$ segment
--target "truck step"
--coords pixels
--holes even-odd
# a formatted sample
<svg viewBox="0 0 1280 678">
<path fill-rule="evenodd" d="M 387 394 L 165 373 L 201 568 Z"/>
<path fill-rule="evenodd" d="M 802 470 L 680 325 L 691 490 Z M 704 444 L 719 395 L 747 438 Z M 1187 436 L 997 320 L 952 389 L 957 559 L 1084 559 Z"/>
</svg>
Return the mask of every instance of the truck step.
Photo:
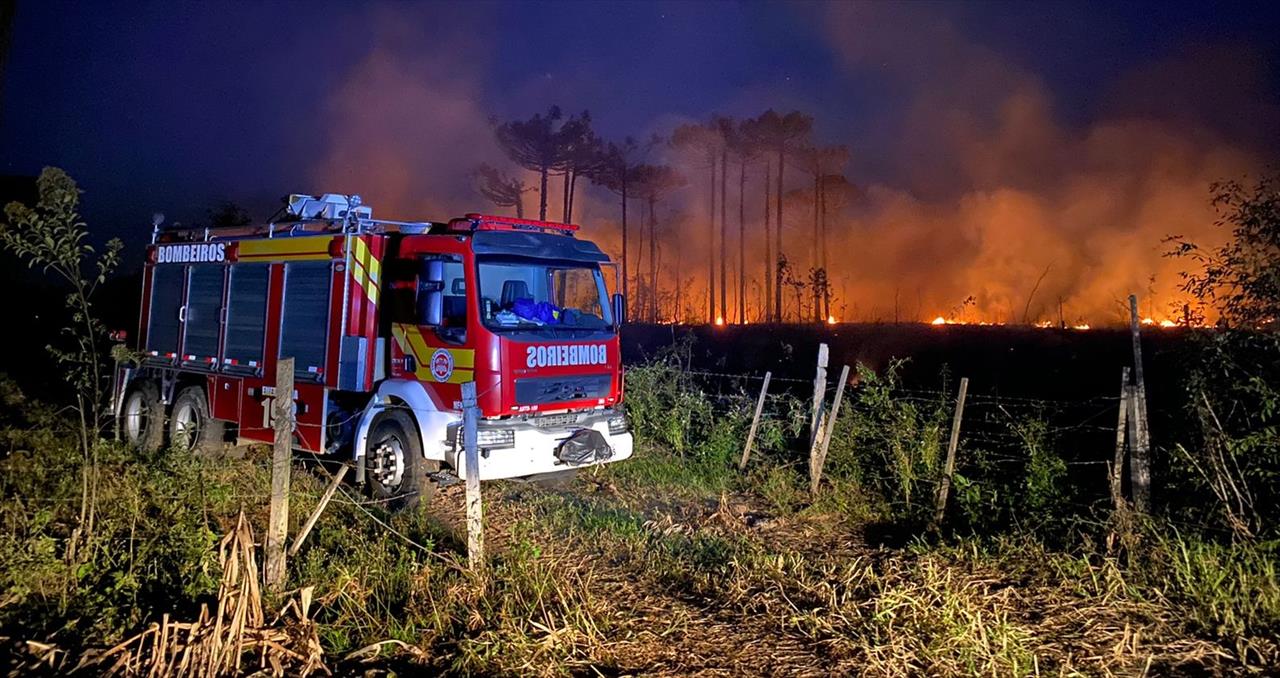
<svg viewBox="0 0 1280 678">
<path fill-rule="evenodd" d="M 439 488 L 445 488 L 462 481 L 459 477 L 450 471 L 439 471 L 439 472 L 428 474 L 428 478 L 437 483 Z"/>
</svg>

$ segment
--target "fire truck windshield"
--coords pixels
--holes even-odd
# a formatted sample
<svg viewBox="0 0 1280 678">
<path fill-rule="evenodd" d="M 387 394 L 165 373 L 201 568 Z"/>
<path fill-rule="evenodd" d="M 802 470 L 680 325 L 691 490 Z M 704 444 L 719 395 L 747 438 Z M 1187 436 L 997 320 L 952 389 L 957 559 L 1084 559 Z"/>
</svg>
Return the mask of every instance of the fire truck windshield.
<svg viewBox="0 0 1280 678">
<path fill-rule="evenodd" d="M 613 326 L 604 279 L 598 266 L 594 264 L 507 257 L 488 257 L 478 259 L 478 277 L 483 323 L 492 330 L 515 331 L 535 329 L 540 331 L 575 330 L 604 331 Z"/>
</svg>

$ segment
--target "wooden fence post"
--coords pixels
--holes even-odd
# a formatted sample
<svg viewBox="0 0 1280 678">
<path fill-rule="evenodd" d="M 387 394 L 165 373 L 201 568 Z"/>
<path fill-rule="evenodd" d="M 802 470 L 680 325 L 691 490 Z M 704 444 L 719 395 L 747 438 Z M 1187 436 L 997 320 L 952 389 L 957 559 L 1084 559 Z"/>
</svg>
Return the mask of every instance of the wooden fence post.
<svg viewBox="0 0 1280 678">
<path fill-rule="evenodd" d="M 816 496 L 819 486 L 825 460 L 842 401 L 850 370 L 849 365 L 843 365 L 830 413 L 827 417 L 826 424 L 819 446 L 819 450 L 816 460 L 812 463 L 811 486 L 811 495 Z"/>
<path fill-rule="evenodd" d="M 954 469 L 955 456 L 957 450 L 969 379 L 965 377 L 961 378 L 951 432 L 948 446 L 943 475 L 939 487 L 933 524 L 936 528 L 940 524 L 944 516 Z"/>
<path fill-rule="evenodd" d="M 1110 491 L 1114 509 L 1119 511 L 1125 508 L 1124 499 L 1122 493 L 1122 477 L 1125 455 L 1126 432 L 1128 417 L 1128 410 L 1132 396 L 1131 390 L 1128 384 L 1130 368 L 1126 365 L 1122 370 L 1122 375 L 1114 451 L 1114 459 L 1109 475 Z"/>
<path fill-rule="evenodd" d="M 822 411 L 827 379 L 826 374 L 829 356 L 829 349 L 827 343 L 820 343 L 815 378 L 810 430 L 811 434 L 811 444 L 818 434 L 818 425 Z"/>
<path fill-rule="evenodd" d="M 274 441 L 272 462 L 271 493 L 268 528 L 265 543 L 265 578 L 268 588 L 275 591 L 282 590 L 285 581 L 286 565 L 285 545 L 287 538 L 288 510 L 294 424 L 294 359 L 290 357 L 278 359 L 273 398 L 273 415 Z"/>
<path fill-rule="evenodd" d="M 824 406 L 827 377 L 826 373 L 829 357 L 829 346 L 825 343 L 821 343 L 819 347 L 815 377 L 811 416 L 810 433 L 809 473 L 812 485 L 816 471 L 817 449 L 821 437 L 822 417 Z"/>
<path fill-rule="evenodd" d="M 479 475 L 478 426 L 479 413 L 475 382 L 466 382 L 461 385 L 463 412 L 463 438 L 465 461 L 466 510 L 468 555 L 469 564 L 473 571 L 480 571 L 484 565 L 484 542 L 482 504 L 482 498 Z"/>
<path fill-rule="evenodd" d="M 1150 501 L 1149 434 L 1141 345 L 1140 328 L 1136 295 L 1130 295 L 1130 325 L 1134 359 L 1133 372 L 1134 376 L 1133 407 L 1131 429 L 1135 434 L 1131 437 L 1131 452 L 1130 461 L 1132 492 L 1135 509 L 1140 513 L 1147 513 Z"/>
<path fill-rule="evenodd" d="M 287 555 L 291 557 L 296 554 L 323 512 L 333 497 L 350 468 L 348 464 L 343 464 L 323 494 L 317 505 L 302 526 L 290 547 Z"/>
<path fill-rule="evenodd" d="M 739 467 L 739 471 L 744 471 L 748 463 L 753 443 L 766 399 L 767 393 L 771 378 L 771 371 L 767 371 L 765 375 L 753 418 L 745 444 Z"/>
</svg>

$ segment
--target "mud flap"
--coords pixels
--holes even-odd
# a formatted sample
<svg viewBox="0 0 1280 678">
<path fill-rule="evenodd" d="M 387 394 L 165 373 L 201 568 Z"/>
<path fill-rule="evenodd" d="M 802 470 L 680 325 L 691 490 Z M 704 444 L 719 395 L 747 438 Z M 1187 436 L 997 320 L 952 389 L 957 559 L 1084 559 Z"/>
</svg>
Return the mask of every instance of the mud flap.
<svg viewBox="0 0 1280 678">
<path fill-rule="evenodd" d="M 613 456 L 614 451 L 600 432 L 593 429 L 583 429 L 575 432 L 557 446 L 556 457 L 561 463 L 571 466 L 578 466 L 606 461 Z"/>
</svg>

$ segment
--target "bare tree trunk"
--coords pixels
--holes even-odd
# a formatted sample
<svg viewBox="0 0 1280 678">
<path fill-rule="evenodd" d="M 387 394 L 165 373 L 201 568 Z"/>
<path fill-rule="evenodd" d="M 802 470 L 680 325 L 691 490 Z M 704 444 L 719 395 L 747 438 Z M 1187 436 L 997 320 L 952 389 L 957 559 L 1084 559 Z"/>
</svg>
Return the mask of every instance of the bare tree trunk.
<svg viewBox="0 0 1280 678">
<path fill-rule="evenodd" d="M 765 211 L 764 246 L 765 260 L 764 275 L 765 281 L 764 293 L 761 305 L 764 321 L 769 322 L 772 316 L 770 302 L 772 298 L 774 282 L 773 272 L 774 268 L 770 229 L 771 219 L 771 212 L 769 202 L 772 177 L 772 165 L 766 158 L 766 180 L 764 185 Z"/>
<path fill-rule="evenodd" d="M 649 266 L 650 270 L 650 287 L 651 299 L 650 318 L 651 322 L 656 322 L 658 318 L 658 306 L 659 302 L 657 273 L 658 269 L 657 260 L 656 215 L 655 210 L 656 196 L 653 192 L 648 197 L 649 220 L 650 256 Z"/>
<path fill-rule="evenodd" d="M 739 204 L 739 231 L 738 300 L 738 323 L 747 323 L 746 310 L 745 257 L 745 195 L 746 161 L 744 157 L 740 163 Z"/>
<path fill-rule="evenodd" d="M 825 270 L 828 264 L 828 233 L 827 216 L 826 193 L 826 184 L 825 179 L 820 185 L 821 234 L 821 267 Z"/>
<path fill-rule="evenodd" d="M 715 190 L 716 164 L 714 155 L 712 155 L 710 165 L 711 172 L 710 177 L 709 195 L 711 208 L 708 232 L 709 237 L 708 244 L 708 323 L 714 323 L 716 317 L 715 296 L 715 267 L 714 263 L 715 245 Z"/>
<path fill-rule="evenodd" d="M 576 186 L 576 181 L 578 177 L 578 173 L 574 170 L 571 174 L 569 189 L 567 216 L 566 215 L 565 223 L 572 223 L 572 218 Z"/>
<path fill-rule="evenodd" d="M 566 169 L 562 174 L 563 184 L 562 213 L 562 223 L 568 223 L 570 183 L 570 170 Z"/>
<path fill-rule="evenodd" d="M 676 323 L 681 323 L 683 316 L 683 308 L 684 290 L 683 283 L 684 279 L 682 263 L 683 265 L 683 259 L 682 255 L 683 251 L 683 247 L 675 247 L 676 258 L 676 262 L 674 270 L 676 275 L 674 321 Z"/>
<path fill-rule="evenodd" d="M 548 178 L 548 167 L 544 166 L 540 170 L 540 197 L 539 220 L 546 221 L 547 200 Z"/>
<path fill-rule="evenodd" d="M 779 261 L 784 257 L 782 250 L 783 203 L 785 161 L 785 149 L 780 145 L 778 149 L 779 171 L 777 177 L 776 206 L 775 255 Z M 780 323 L 782 320 L 782 305 L 783 293 L 781 280 L 775 288 L 775 317 Z"/>
<path fill-rule="evenodd" d="M 628 235 L 627 212 L 627 191 L 628 187 L 625 175 L 627 169 L 623 168 L 624 175 L 621 182 L 622 214 L 622 291 L 624 303 L 631 304 L 631 300 L 628 294 Z"/>
<path fill-rule="evenodd" d="M 831 317 L 830 300 L 831 279 L 827 268 L 828 254 L 828 239 L 827 216 L 825 196 L 826 183 L 824 179 L 820 185 L 821 229 L 821 267 L 824 273 L 826 283 L 823 290 L 824 304 L 823 321 Z"/>
<path fill-rule="evenodd" d="M 721 165 L 720 180 L 720 311 L 724 321 L 728 323 L 729 309 L 727 302 L 727 273 L 726 269 L 727 263 L 727 207 L 726 194 L 727 172 L 727 145 L 722 147 L 720 161 Z"/>
<path fill-rule="evenodd" d="M 820 268 L 821 252 L 820 210 L 819 206 L 820 196 L 820 182 L 821 173 L 820 168 L 815 173 L 813 203 L 813 223 L 814 227 L 813 240 L 813 267 L 815 271 Z M 813 321 L 822 322 L 820 292 L 819 286 L 815 284 L 811 290 L 813 299 Z"/>
</svg>

